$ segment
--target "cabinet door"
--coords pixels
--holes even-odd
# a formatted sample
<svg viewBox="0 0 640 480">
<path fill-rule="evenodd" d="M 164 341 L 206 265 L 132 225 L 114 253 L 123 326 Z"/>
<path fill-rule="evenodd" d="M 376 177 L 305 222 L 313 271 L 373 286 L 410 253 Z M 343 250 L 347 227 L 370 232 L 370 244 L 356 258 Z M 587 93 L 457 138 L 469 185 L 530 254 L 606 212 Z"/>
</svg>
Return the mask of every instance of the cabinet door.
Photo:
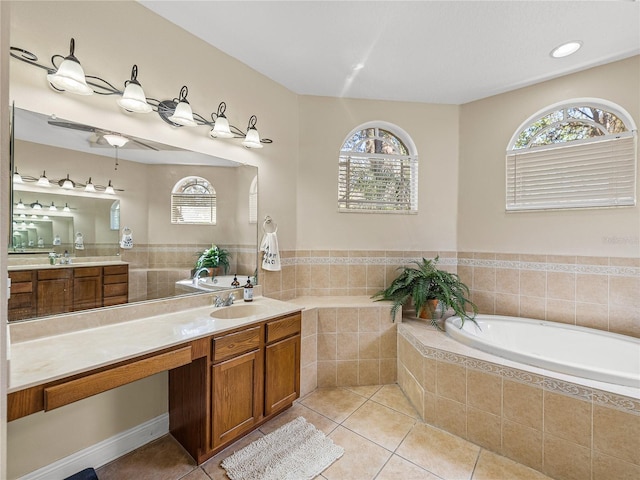
<svg viewBox="0 0 640 480">
<path fill-rule="evenodd" d="M 35 270 L 30 270 L 26 271 L 10 271 L 9 276 L 11 279 L 11 295 L 8 301 L 8 320 L 10 321 L 34 317 L 36 314 L 36 304 L 35 299 L 36 290 L 34 286 L 36 283 Z"/>
<path fill-rule="evenodd" d="M 77 268 L 74 273 L 73 306 L 74 311 L 100 307 L 102 306 L 102 268 Z"/>
<path fill-rule="evenodd" d="M 58 269 L 54 270 L 38 271 L 37 294 L 37 316 L 58 314 L 70 312 L 73 300 L 71 269 Z"/>
<path fill-rule="evenodd" d="M 212 448 L 216 448 L 231 441 L 251 428 L 260 420 L 262 412 L 260 398 L 260 370 L 259 349 L 214 365 L 212 369 Z"/>
<path fill-rule="evenodd" d="M 266 346 L 265 353 L 265 417 L 289 406 L 299 396 L 300 386 L 300 334 L 294 336 Z"/>
</svg>

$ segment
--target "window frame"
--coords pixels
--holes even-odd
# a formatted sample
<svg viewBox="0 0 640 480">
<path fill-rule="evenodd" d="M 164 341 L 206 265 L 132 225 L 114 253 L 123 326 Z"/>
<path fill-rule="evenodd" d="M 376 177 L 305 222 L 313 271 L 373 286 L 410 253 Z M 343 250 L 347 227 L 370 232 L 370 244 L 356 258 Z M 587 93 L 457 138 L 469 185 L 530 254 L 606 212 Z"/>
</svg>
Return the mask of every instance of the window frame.
<svg viewBox="0 0 640 480">
<path fill-rule="evenodd" d="M 172 225 L 207 225 L 209 226 L 217 224 L 217 198 L 216 191 L 212 183 L 208 180 L 202 177 L 195 175 L 189 175 L 179 180 L 172 189 L 171 194 L 170 220 Z M 208 215 L 208 219 L 201 221 L 194 221 L 193 217 L 188 221 L 181 221 L 177 220 L 176 208 L 189 206 L 206 207 L 209 211 L 203 218 Z M 185 193 L 185 189 L 192 185 L 200 185 L 209 192 L 208 194 L 196 193 Z M 196 199 L 196 202 L 186 202 L 186 200 L 191 200 Z M 202 205 L 194 205 L 198 202 L 202 203 Z M 195 183 L 188 184 L 191 181 L 195 181 Z"/>
</svg>

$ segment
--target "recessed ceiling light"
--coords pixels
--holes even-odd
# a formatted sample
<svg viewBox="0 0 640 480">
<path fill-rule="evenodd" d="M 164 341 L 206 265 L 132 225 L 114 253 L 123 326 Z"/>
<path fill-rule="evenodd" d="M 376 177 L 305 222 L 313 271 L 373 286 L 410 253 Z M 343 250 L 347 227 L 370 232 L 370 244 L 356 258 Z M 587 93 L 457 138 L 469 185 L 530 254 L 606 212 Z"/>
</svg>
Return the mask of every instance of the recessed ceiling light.
<svg viewBox="0 0 640 480">
<path fill-rule="evenodd" d="M 550 54 L 553 58 L 560 58 L 568 56 L 574 53 L 580 49 L 582 45 L 582 41 L 572 41 L 560 45 L 552 50 Z"/>
</svg>

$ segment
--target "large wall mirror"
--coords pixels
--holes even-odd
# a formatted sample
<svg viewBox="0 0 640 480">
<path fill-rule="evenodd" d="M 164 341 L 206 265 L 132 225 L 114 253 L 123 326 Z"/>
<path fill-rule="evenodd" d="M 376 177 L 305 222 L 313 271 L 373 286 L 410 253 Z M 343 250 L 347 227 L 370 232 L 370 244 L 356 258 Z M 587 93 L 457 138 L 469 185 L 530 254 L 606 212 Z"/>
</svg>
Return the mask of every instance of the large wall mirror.
<svg viewBox="0 0 640 480">
<path fill-rule="evenodd" d="M 73 264 L 119 260 L 129 264 L 129 302 L 154 300 L 179 295 L 204 293 L 230 288 L 230 280 L 235 274 L 241 282 L 256 275 L 258 230 L 257 215 L 257 168 L 131 136 L 123 132 L 104 131 L 98 126 L 80 124 L 14 107 L 12 123 L 12 167 L 14 174 L 12 194 L 12 227 L 9 242 L 9 265 L 11 269 L 36 264 L 49 269 L 48 255 L 68 253 Z M 215 220 L 205 224 L 183 223 L 172 221 L 172 190 L 190 176 L 205 179 L 215 194 Z M 205 281 L 196 288 L 188 281 L 200 253 L 213 244 L 229 252 L 229 268 L 212 285 Z M 133 242 L 132 248 L 121 248 L 124 235 Z M 109 135 L 114 135 L 127 142 L 118 147 Z M 87 192 L 85 188 L 90 182 L 96 191 Z"/>
</svg>

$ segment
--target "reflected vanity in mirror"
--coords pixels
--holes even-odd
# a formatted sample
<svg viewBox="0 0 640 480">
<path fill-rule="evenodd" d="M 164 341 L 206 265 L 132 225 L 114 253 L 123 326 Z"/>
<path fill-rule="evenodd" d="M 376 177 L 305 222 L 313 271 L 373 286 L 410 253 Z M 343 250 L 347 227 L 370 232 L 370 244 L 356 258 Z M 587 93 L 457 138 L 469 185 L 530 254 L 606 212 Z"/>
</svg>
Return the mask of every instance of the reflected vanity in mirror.
<svg viewBox="0 0 640 480">
<path fill-rule="evenodd" d="M 73 273 L 67 285 L 78 299 L 87 295 L 78 290 L 82 284 L 93 292 L 89 301 L 51 301 L 67 305 L 53 310 L 32 308 L 12 317 L 10 308 L 9 320 L 36 318 L 45 315 L 106 306 L 124 301 L 135 302 L 228 289 L 235 274 L 242 283 L 257 273 L 257 168 L 239 163 L 130 136 L 123 132 L 113 132 L 14 107 L 12 126 L 12 169 L 14 173 L 12 196 L 12 227 L 9 242 L 9 273 L 31 271 L 35 283 L 12 289 L 12 301 L 27 293 L 24 302 L 39 305 L 38 295 L 50 295 L 46 289 L 40 289 L 37 278 L 51 276 L 53 271 L 74 270 L 77 277 L 81 266 L 87 279 L 92 269 L 126 268 L 126 292 L 120 291 L 117 302 L 107 299 L 107 276 L 100 280 L 76 282 Z M 192 177 L 204 180 L 210 193 L 206 206 L 208 219 L 203 223 L 195 223 L 203 205 L 189 206 L 198 211 L 198 215 L 183 216 L 175 213 L 183 206 L 176 189 Z M 229 269 L 194 285 L 191 281 L 192 271 L 200 253 L 214 244 L 229 252 Z"/>
</svg>

